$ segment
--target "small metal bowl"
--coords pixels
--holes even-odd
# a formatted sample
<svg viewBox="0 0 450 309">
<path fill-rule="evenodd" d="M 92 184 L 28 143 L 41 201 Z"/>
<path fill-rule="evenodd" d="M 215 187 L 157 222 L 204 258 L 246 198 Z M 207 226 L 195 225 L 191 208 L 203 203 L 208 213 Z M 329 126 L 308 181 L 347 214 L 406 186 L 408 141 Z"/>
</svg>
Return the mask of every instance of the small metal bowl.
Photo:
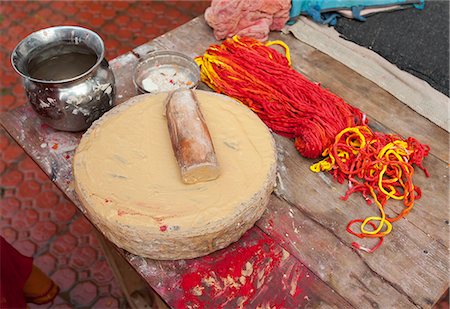
<svg viewBox="0 0 450 309">
<path fill-rule="evenodd" d="M 141 60 L 136 67 L 133 78 L 133 81 L 137 89 L 141 93 L 155 93 L 175 90 L 181 88 L 194 88 L 198 85 L 200 78 L 200 71 L 195 61 L 182 53 L 171 51 L 156 51 Z"/>
</svg>

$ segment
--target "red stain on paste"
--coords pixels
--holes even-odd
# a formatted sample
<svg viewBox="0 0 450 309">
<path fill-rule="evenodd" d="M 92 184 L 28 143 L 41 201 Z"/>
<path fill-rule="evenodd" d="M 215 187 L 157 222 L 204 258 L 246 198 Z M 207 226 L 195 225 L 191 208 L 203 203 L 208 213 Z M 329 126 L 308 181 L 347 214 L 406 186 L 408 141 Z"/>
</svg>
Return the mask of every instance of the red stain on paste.
<svg viewBox="0 0 450 309">
<path fill-rule="evenodd" d="M 252 246 L 238 247 L 221 255 L 207 256 L 203 258 L 201 263 L 195 263 L 191 268 L 196 270 L 182 276 L 181 287 L 183 291 L 183 297 L 178 302 L 176 308 L 184 308 L 188 307 L 197 308 L 222 308 L 232 305 L 228 302 L 237 301 L 237 306 L 242 305 L 245 309 L 245 306 L 252 298 L 260 287 L 264 285 L 265 279 L 280 262 L 282 258 L 282 252 L 279 248 L 277 249 L 273 240 L 265 238 L 258 241 Z M 277 308 L 282 307 L 282 304 L 271 304 Z"/>
<path fill-rule="evenodd" d="M 165 232 L 167 230 L 167 226 L 166 225 L 162 225 L 161 227 L 160 225 L 160 230 L 161 232 Z"/>
<path fill-rule="evenodd" d="M 119 209 L 118 211 L 117 209 L 117 214 L 118 216 L 131 215 L 143 215 L 142 213 L 138 212 L 131 211 L 127 211 Z M 109 200 L 110 202 L 112 201 L 110 200 Z"/>
</svg>

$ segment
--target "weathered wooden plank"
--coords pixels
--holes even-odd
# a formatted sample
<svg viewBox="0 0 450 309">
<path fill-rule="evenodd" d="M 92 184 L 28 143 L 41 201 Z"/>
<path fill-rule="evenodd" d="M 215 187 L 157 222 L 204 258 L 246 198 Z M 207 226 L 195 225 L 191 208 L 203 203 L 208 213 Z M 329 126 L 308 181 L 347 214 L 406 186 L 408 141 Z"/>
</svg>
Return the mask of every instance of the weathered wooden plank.
<svg viewBox="0 0 450 309">
<path fill-rule="evenodd" d="M 132 97 L 138 95 L 136 88 L 133 82 L 133 74 L 135 66 L 138 64 L 139 58 L 133 52 L 129 52 L 116 58 L 110 61 L 110 65 L 114 73 L 116 82 L 115 84 L 117 93 L 115 101 L 115 105 L 119 105 L 127 100 Z"/>
<path fill-rule="evenodd" d="M 362 256 L 358 254 L 345 242 L 335 234 L 335 230 L 339 231 L 339 227 L 326 226 L 310 217 L 302 211 L 278 198 L 273 196 L 269 202 L 268 210 L 257 224 L 261 229 L 272 237 L 283 247 L 301 260 L 323 280 L 335 289 L 338 294 L 345 295 L 347 300 L 354 306 L 358 308 L 393 308 L 410 308 L 415 305 L 406 295 L 387 283 L 371 269 Z"/>
<path fill-rule="evenodd" d="M 199 17 L 178 28 L 174 31 L 169 32 L 155 39 L 154 41 L 169 49 L 174 49 L 182 52 L 189 56 L 194 57 L 201 55 L 210 45 L 219 43 L 220 42 L 214 39 L 211 28 L 206 24 L 203 17 Z"/>
<path fill-rule="evenodd" d="M 143 279 L 129 264 L 118 251 L 116 247 L 110 242 L 97 230 L 93 229 L 96 233 L 97 238 L 109 264 L 113 273 L 126 297 L 129 306 L 133 309 L 150 308 L 167 309 L 168 307 L 156 293 L 149 288 L 147 283 Z"/>
<path fill-rule="evenodd" d="M 411 302 L 419 306 L 428 307 L 443 293 L 448 286 L 448 230 L 446 194 L 449 181 L 443 175 L 447 171 L 444 163 L 431 155 L 430 171 L 442 176 L 427 181 L 433 183 L 424 190 L 422 199 L 405 219 L 394 223 L 393 231 L 386 238 L 382 246 L 373 254 L 359 254 L 373 272 L 370 276 L 384 278 L 378 289 L 386 288 L 390 285 L 410 298 Z M 291 140 L 276 136 L 280 162 L 279 167 L 280 181 L 277 187 L 277 194 L 299 209 L 304 214 L 328 230 L 333 232 L 339 240 L 350 246 L 353 241 L 360 241 L 345 231 L 345 227 L 351 219 L 364 218 L 378 213 L 374 206 L 368 207 L 361 196 L 354 194 L 346 202 L 339 199 L 346 192 L 346 187 L 334 181 L 329 174 L 321 173 L 316 174 L 309 171 L 309 166 L 312 162 L 301 157 L 297 154 Z M 326 282 L 348 300 L 354 298 L 353 289 L 344 278 Z M 355 256 L 342 253 L 338 255 L 329 256 L 344 265 Z M 355 273 L 360 279 L 368 277 L 367 273 Z M 423 176 L 416 179 L 416 184 L 422 185 Z M 315 265 L 310 268 L 318 272 L 321 265 Z M 308 265 L 309 260 L 305 260 L 299 254 L 298 258 Z M 320 235 L 316 242 L 321 242 Z M 349 268 L 354 273 L 355 268 Z M 429 213 L 433 213 L 430 220 Z"/>
<path fill-rule="evenodd" d="M 449 144 L 447 132 L 424 117 L 420 115 L 386 91 L 375 84 L 329 56 L 296 39 L 290 34 L 285 35 L 273 32 L 269 39 L 280 39 L 289 45 L 294 68 L 312 80 L 321 83 L 326 88 L 343 98 L 348 103 L 359 108 L 368 115 L 369 120 L 381 122 L 391 132 L 397 133 L 405 137 L 413 136 L 423 143 L 430 145 L 432 153 L 445 162 L 449 162 Z"/>
<path fill-rule="evenodd" d="M 407 221 L 432 239 L 447 247 L 449 238 L 448 205 L 449 182 L 448 173 L 448 165 L 444 163 L 433 155 L 429 155 L 424 162 L 431 175 L 430 177 L 426 177 L 424 173 L 416 167 L 413 180 L 416 186 L 420 187 L 422 191 L 422 195 L 421 199 L 415 201 L 415 205 L 413 209 L 406 218 L 399 221 Z M 321 182 L 332 188 L 337 203 L 344 204 L 338 197 L 345 195 L 347 189 L 346 185 L 341 185 L 335 182 L 330 175 L 322 173 L 316 175 L 309 170 L 309 166 L 314 160 L 299 159 L 297 164 L 303 164 L 300 168 L 296 166 L 294 171 L 289 171 L 289 176 L 297 175 L 294 177 L 303 178 L 319 177 Z M 391 200 L 387 205 L 387 213 L 399 214 L 403 207 L 402 203 Z M 279 147 L 280 151 L 295 151 L 291 142 L 277 136 L 276 140 L 283 146 Z M 352 198 L 361 205 L 366 205 L 362 198 L 357 199 L 358 194 L 354 194 Z M 364 214 L 368 215 L 375 212 L 369 208 L 363 208 Z M 282 169 L 280 175 L 287 175 Z M 326 189 L 324 185 L 323 189 Z"/>
<path fill-rule="evenodd" d="M 248 231 L 238 242 L 231 245 L 227 248 L 197 259 L 174 261 L 154 261 L 127 254 L 130 261 L 165 300 L 174 308 L 301 308 L 306 307 L 337 308 L 347 308 L 351 305 L 341 298 L 285 250 L 276 244 L 272 239 L 255 227 Z"/>
<path fill-rule="evenodd" d="M 428 169 L 431 175 L 428 179 L 420 168 L 416 168 L 414 176 L 414 183 L 422 189 L 422 198 L 415 201 L 415 205 L 413 209 L 406 218 L 399 221 L 407 221 L 425 234 L 431 239 L 447 247 L 449 238 L 448 205 L 449 182 L 448 173 L 448 166 L 435 156 L 431 155 L 425 159 L 425 165 Z M 344 196 L 347 189 L 346 184 L 341 185 L 334 181 L 331 176 L 326 173 L 313 174 L 308 168 L 314 161 L 299 158 L 297 164 L 301 164 L 301 167 L 296 166 L 294 171 L 290 170 L 287 174 L 283 170 L 279 171 L 281 175 L 289 175 L 292 179 L 299 178 L 304 178 L 319 177 L 317 181 L 312 184 L 312 186 L 319 186 L 317 190 L 324 190 L 325 193 L 328 188 L 333 194 L 335 201 L 331 201 L 334 207 L 340 207 L 334 204 L 347 205 L 346 202 L 341 201 L 339 197 Z M 279 150 L 287 153 L 289 158 L 291 156 L 290 152 L 295 150 L 291 142 L 277 136 L 276 138 L 280 145 Z M 388 202 L 387 213 L 399 214 L 403 207 L 401 203 L 392 200 Z M 351 201 L 362 206 L 366 204 L 358 194 L 353 194 Z M 377 212 L 369 208 L 362 208 L 363 215 L 369 215 Z M 296 188 L 285 189 L 291 194 Z"/>
</svg>

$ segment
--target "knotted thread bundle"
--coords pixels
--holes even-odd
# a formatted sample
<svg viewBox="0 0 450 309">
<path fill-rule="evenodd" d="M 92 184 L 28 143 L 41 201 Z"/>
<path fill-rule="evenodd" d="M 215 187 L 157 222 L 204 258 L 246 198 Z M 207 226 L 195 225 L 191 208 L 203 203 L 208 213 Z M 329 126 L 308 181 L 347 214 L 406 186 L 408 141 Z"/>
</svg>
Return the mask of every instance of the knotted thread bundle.
<svg viewBox="0 0 450 309">
<path fill-rule="evenodd" d="M 416 199 L 421 198 L 421 191 L 419 187 L 414 185 L 412 179 L 414 172 L 413 163 L 421 168 L 428 177 L 428 172 L 422 165 L 423 158 L 428 155 L 430 148 L 411 137 L 404 139 L 398 135 L 373 132 L 366 126 L 346 128 L 337 135 L 333 144 L 322 153 L 326 158 L 310 167 L 313 172 L 330 171 L 338 182 L 342 183 L 347 179 L 349 188 L 342 199 L 346 201 L 353 192 L 360 192 L 369 205 L 374 202 L 380 211 L 380 216 L 371 216 L 364 219 L 357 219 L 350 221 L 346 228 L 348 232 L 360 238 L 379 238 L 379 243 L 372 248 L 364 247 L 354 241 L 351 246 L 371 253 L 380 246 L 384 236 L 390 233 L 392 229 L 392 223 L 406 216 L 412 208 Z M 404 207 L 398 214 L 392 211 L 390 216 L 386 214 L 386 205 L 389 199 L 401 201 Z M 361 233 L 353 232 L 352 225 L 360 222 Z M 372 228 L 366 229 L 367 224 Z M 377 226 L 374 222 L 378 222 Z"/>
<path fill-rule="evenodd" d="M 264 44 L 254 39 L 235 36 L 225 41 L 220 45 L 212 45 L 203 56 L 196 59 L 201 68 L 201 79 L 217 92 L 225 94 L 240 101 L 256 112 L 266 125 L 275 132 L 283 136 L 295 139 L 295 146 L 304 157 L 311 158 L 317 158 L 334 141 L 334 137 L 342 130 L 346 128 L 364 124 L 366 119 L 360 110 L 344 102 L 344 100 L 323 88 L 318 84 L 310 81 L 291 67 L 289 51 L 286 45 L 280 41 L 275 41 Z M 268 46 L 277 44 L 286 49 L 286 57 Z"/>
<path fill-rule="evenodd" d="M 421 197 L 421 189 L 413 184 L 412 177 L 414 172 L 413 163 L 423 169 L 428 177 L 428 172 L 422 167 L 422 162 L 429 152 L 429 147 L 412 138 L 404 139 L 400 136 L 371 131 L 367 124 L 366 116 L 358 109 L 348 104 L 342 99 L 317 84 L 310 81 L 291 67 L 289 49 L 282 41 L 274 41 L 264 44 L 254 39 L 234 37 L 218 45 L 211 46 L 203 56 L 195 58 L 200 67 L 202 81 L 218 92 L 233 97 L 249 107 L 275 132 L 286 137 L 295 138 L 295 145 L 302 156 L 309 158 L 316 158 L 322 155 L 326 158 L 310 167 L 313 172 L 330 171 L 341 184 L 347 179 L 350 187 L 343 199 L 346 200 L 353 192 L 361 192 L 369 205 L 374 202 L 379 209 L 380 215 L 350 221 L 347 227 L 348 232 L 360 238 L 378 238 L 379 242 L 372 248 L 366 248 L 355 242 L 351 243 L 354 247 L 371 253 L 380 246 L 384 236 L 392 231 L 392 223 L 405 216 L 412 209 L 415 200 Z M 403 201 L 404 209 L 399 214 L 391 216 L 386 215 L 385 206 L 389 199 Z M 286 57 L 268 46 L 279 45 L 285 49 Z M 352 225 L 359 222 L 361 233 L 354 232 Z"/>
</svg>

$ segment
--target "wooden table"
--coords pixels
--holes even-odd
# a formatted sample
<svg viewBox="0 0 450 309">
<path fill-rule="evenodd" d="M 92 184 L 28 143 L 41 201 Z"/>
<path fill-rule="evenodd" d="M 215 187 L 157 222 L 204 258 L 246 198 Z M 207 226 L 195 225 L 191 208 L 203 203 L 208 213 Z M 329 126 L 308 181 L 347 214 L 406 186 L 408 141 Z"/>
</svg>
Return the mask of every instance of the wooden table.
<svg viewBox="0 0 450 309">
<path fill-rule="evenodd" d="M 363 218 L 375 211 L 373 207 L 368 207 L 361 196 L 354 194 L 345 202 L 340 199 L 347 187 L 335 182 L 328 173 L 311 173 L 308 168 L 313 161 L 301 157 L 289 139 L 275 135 L 279 156 L 279 174 L 277 187 L 263 216 L 239 241 L 222 250 L 198 259 L 174 261 L 158 261 L 142 258 L 117 249 L 142 278 L 172 307 L 227 308 L 275 308 L 325 307 L 392 308 L 431 307 L 447 289 L 449 284 L 448 257 L 449 233 L 448 200 L 448 133 L 413 111 L 388 93 L 335 60 L 288 35 L 273 33 L 269 39 L 281 39 L 290 45 L 294 67 L 312 80 L 316 81 L 367 113 L 372 129 L 385 132 L 395 132 L 404 136 L 412 136 L 431 146 L 431 153 L 424 163 L 432 175 L 427 179 L 419 169 L 415 175 L 415 183 L 422 188 L 423 195 L 407 218 L 394 224 L 394 228 L 379 250 L 372 254 L 353 250 L 351 243 L 358 240 L 345 231 L 346 224 L 353 218 Z M 40 122 L 28 104 L 0 116 L 2 125 L 81 211 L 85 212 L 72 187 L 72 157 L 81 135 L 55 131 Z M 193 57 L 204 53 L 209 45 L 215 43 L 211 30 L 205 23 L 202 16 L 110 62 L 117 80 L 117 103 L 121 103 L 136 94 L 131 78 L 134 66 L 140 57 L 151 51 L 165 49 L 176 50 Z M 51 147 L 57 143 L 58 149 Z"/>
</svg>

